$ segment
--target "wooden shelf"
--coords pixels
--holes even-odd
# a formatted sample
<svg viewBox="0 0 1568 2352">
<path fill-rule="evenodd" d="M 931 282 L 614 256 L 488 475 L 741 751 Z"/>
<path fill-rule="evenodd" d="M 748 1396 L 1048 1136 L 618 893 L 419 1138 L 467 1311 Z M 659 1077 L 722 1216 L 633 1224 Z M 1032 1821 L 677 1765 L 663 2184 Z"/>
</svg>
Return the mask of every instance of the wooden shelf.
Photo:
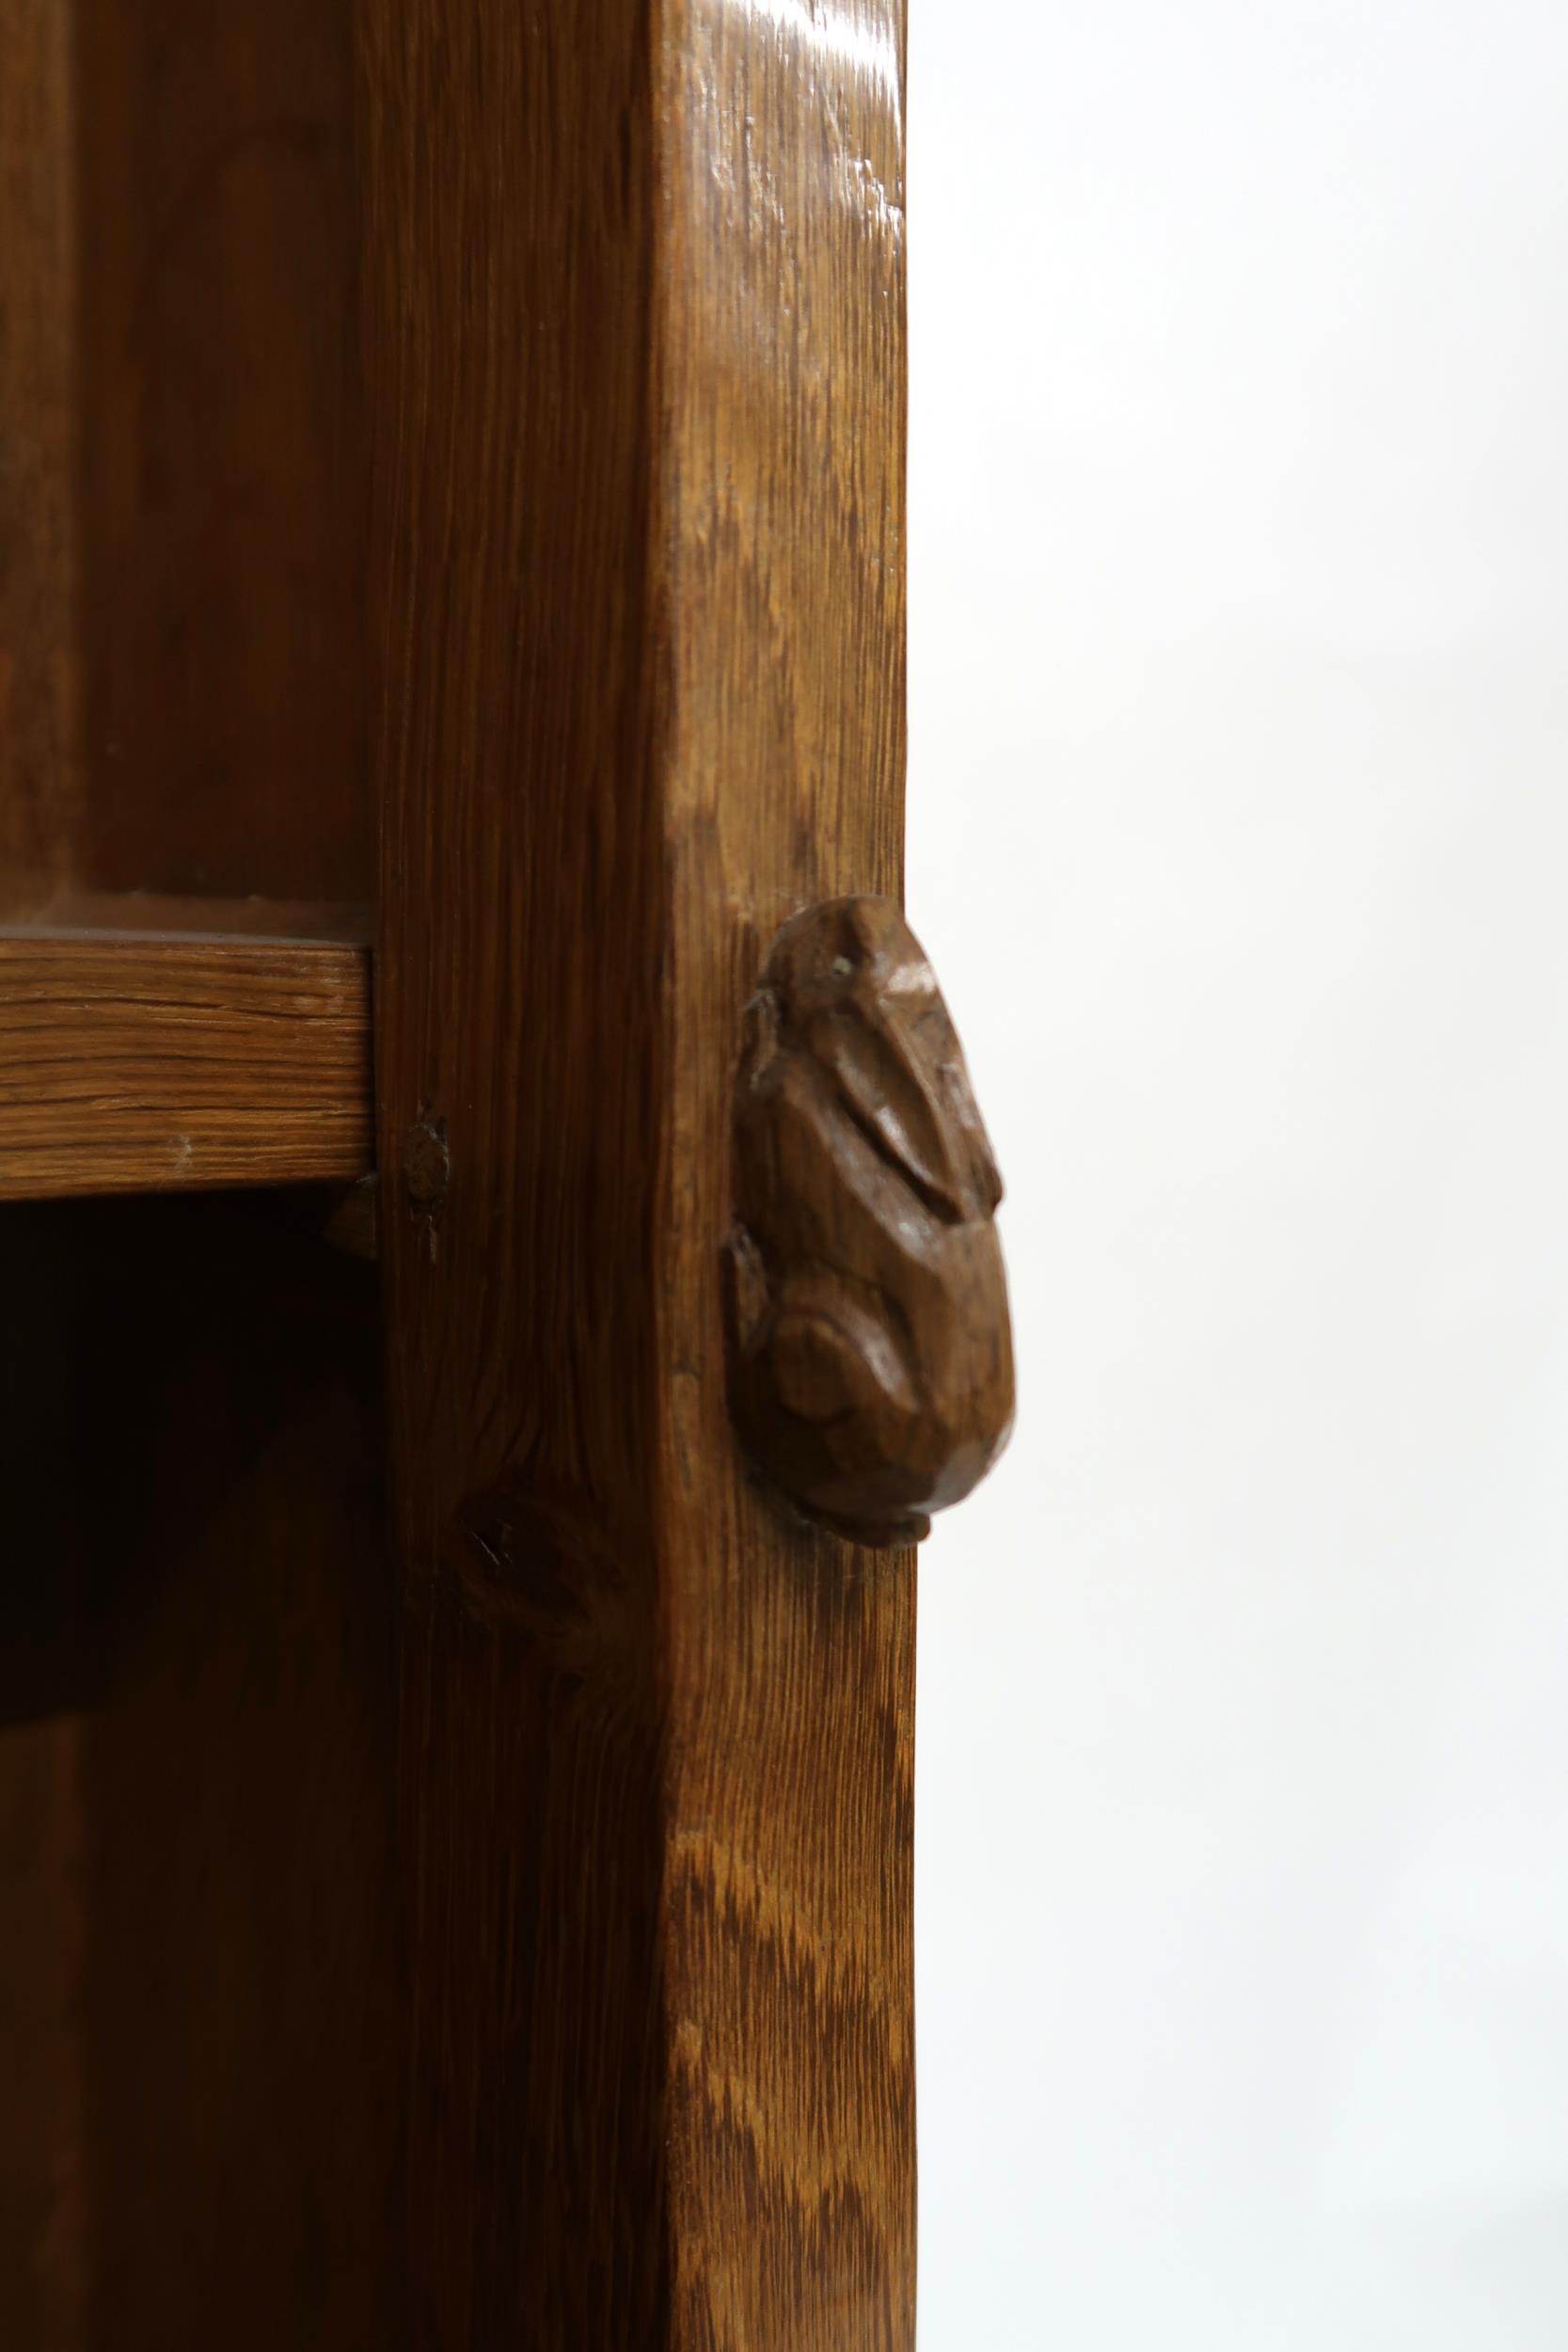
<svg viewBox="0 0 1568 2352">
<path fill-rule="evenodd" d="M 372 1152 L 369 929 L 359 910 L 256 900 L 171 899 L 131 895 L 62 898 L 28 919 L 0 925 L 0 1200 L 355 1179 L 370 1168 Z"/>
</svg>

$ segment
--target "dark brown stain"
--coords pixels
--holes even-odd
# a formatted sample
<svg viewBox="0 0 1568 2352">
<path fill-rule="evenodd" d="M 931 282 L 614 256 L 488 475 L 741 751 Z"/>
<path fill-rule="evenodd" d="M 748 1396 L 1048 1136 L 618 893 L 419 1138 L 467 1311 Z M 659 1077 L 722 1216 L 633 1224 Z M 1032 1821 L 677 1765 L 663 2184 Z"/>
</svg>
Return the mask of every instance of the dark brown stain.
<svg viewBox="0 0 1568 2352">
<path fill-rule="evenodd" d="M 913 2334 L 914 2164 L 911 1981 L 912 1560 L 877 1561 L 783 1512 L 747 1478 L 728 1421 L 720 1248 L 730 1220 L 735 1046 L 763 940 L 814 899 L 900 889 L 904 757 L 902 8 L 863 0 L 853 43 L 828 43 L 804 11 L 702 0 L 655 10 L 643 0 L 366 0 L 358 12 L 371 466 L 372 766 L 382 825 L 376 1020 L 394 1541 L 407 1603 L 400 1773 L 412 1998 L 407 2225 L 417 2341 L 443 2352 L 524 2342 L 548 2352 L 909 2352 Z M 454 1170 L 435 1254 L 404 1183 L 404 1140 L 432 1104 L 449 1119 Z"/>
</svg>

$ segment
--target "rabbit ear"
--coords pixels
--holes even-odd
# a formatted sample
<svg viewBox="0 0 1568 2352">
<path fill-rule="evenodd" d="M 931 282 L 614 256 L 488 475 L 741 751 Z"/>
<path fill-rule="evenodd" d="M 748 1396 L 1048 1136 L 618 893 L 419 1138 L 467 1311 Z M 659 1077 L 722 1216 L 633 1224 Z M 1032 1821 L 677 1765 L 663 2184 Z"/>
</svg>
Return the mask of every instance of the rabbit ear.
<svg viewBox="0 0 1568 2352">
<path fill-rule="evenodd" d="M 939 997 L 911 1018 L 895 999 L 882 999 L 882 1018 L 871 1023 L 847 1009 L 826 1023 L 818 1047 L 852 1116 L 939 1216 L 951 1224 L 991 1215 L 1001 1197 L 1001 1184 L 955 1035 Z"/>
</svg>

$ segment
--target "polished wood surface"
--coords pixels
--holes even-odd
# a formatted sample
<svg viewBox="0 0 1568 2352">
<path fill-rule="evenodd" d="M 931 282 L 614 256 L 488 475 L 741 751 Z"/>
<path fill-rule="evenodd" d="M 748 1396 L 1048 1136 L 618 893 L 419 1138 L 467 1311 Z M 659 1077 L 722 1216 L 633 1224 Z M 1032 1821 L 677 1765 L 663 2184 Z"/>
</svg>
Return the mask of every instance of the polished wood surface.
<svg viewBox="0 0 1568 2352">
<path fill-rule="evenodd" d="M 365 1164 L 365 946 L 298 902 L 364 903 L 370 888 L 360 625 L 362 530 L 347 0 L 0 0 L 0 1062 L 24 1083 L 0 1110 L 0 1162 L 14 1172 L 24 1122 L 53 1089 L 47 1126 L 70 1146 L 44 1181 L 166 1180 L 170 1136 L 193 1137 L 184 1198 L 0 1201 L 0 2344 L 23 2352 L 396 2349 L 406 2319 L 400 2212 L 401 2041 L 392 1873 L 395 1607 L 381 1529 L 378 1323 L 373 1277 L 322 1239 L 331 1188 L 190 1194 L 189 1177 L 343 1171 Z M 92 1089 L 113 1116 L 74 1126 Z"/>
<path fill-rule="evenodd" d="M 933 1512 L 963 1499 L 990 1468 L 1012 1428 L 1014 1375 L 1006 1275 L 993 1218 L 1003 1191 L 951 1019 L 927 958 L 893 899 L 861 897 L 822 902 L 791 918 L 776 937 L 746 1015 L 747 1039 L 735 1095 L 735 1219 L 730 1232 L 731 1408 L 754 1462 L 808 1516 L 868 1544 L 922 1541 Z"/>
<path fill-rule="evenodd" d="M 56 886 L 363 901 L 371 867 L 361 657 L 363 506 L 350 96 L 350 0 L 231 0 L 210 9 L 166 0 L 0 0 L 0 914 L 15 914 Z"/>
<path fill-rule="evenodd" d="M 154 928 L 142 902 L 95 899 L 60 904 L 48 921 L 0 927 L 0 1199 L 358 1178 L 372 1161 L 369 948 L 337 910 L 321 910 L 314 937 L 309 910 L 285 905 L 270 916 L 262 902 L 156 902 Z"/>
<path fill-rule="evenodd" d="M 911 1910 L 914 1562 L 791 1527 L 740 1471 L 725 1399 L 721 1245 L 730 1218 L 730 1111 L 740 1012 L 778 921 L 816 898 L 901 889 L 905 760 L 903 0 L 866 0 L 831 12 L 693 0 L 675 13 L 655 79 L 661 142 L 657 352 L 660 501 L 654 576 L 670 665 L 664 676 L 664 1131 L 655 1236 L 660 1279 L 659 1500 L 666 1518 L 661 1601 L 668 1662 L 667 2003 L 672 2033 L 673 2338 L 683 2352 L 768 2345 L 805 2352 L 904 2352 L 912 2340 L 915 2255 Z"/>
<path fill-rule="evenodd" d="M 721 1245 L 729 1222 L 730 1111 L 741 1009 L 779 921 L 812 898 L 899 888 L 904 743 L 902 24 L 895 0 L 834 11 L 639 0 L 365 0 L 360 18 L 372 490 L 372 762 L 384 816 L 376 1019 L 394 1522 L 407 1605 L 402 1740 L 413 2009 L 407 2217 L 418 2342 L 451 2347 L 527 2342 L 546 2352 L 907 2352 L 912 2341 L 914 2201 L 911 1937 L 913 1564 L 800 1525 L 744 1473 L 726 1415 Z"/>
<path fill-rule="evenodd" d="M 0 916 L 55 885 L 65 869 L 65 843 L 77 789 L 75 468 L 78 430 L 78 325 L 75 300 L 73 100 L 71 13 L 55 0 L 0 0 Z"/>
<path fill-rule="evenodd" d="M 79 469 L 76 481 L 82 787 L 71 841 L 71 870 L 84 884 L 107 889 L 353 899 L 368 897 L 370 852 L 361 673 L 363 483 L 359 422 L 349 0 L 74 0 L 75 292 L 80 308 Z"/>
<path fill-rule="evenodd" d="M 174 0 L 0 0 L 0 120 L 8 210 L 0 307 L 0 955 L 28 1104 L 63 1042 L 155 1178 L 182 1135 L 212 1182 L 303 1168 L 197 1130 L 207 1108 L 270 1149 L 353 1028 L 326 1007 L 362 951 L 300 929 L 297 902 L 378 898 L 379 1275 L 365 1218 L 313 1191 L 0 1204 L 0 1280 L 10 1321 L 0 1449 L 11 1556 L 0 1734 L 0 2072 L 11 2103 L 0 2195 L 0 2339 L 43 2352 L 504 2345 L 578 2352 L 910 2352 L 914 2205 L 911 1915 L 913 1563 L 800 1524 L 742 1464 L 727 1417 L 722 1272 L 739 1013 L 780 921 L 817 898 L 898 892 L 904 738 L 902 32 L 899 0 L 819 10 L 766 0 L 244 0 L 205 11 Z M 359 532 L 368 510 L 372 763 L 382 852 L 369 873 Z"/>
<path fill-rule="evenodd" d="M 420 2346 L 653 2347 L 667 2343 L 666 2074 L 658 1909 L 662 1862 L 652 1255 L 661 1016 L 653 886 L 657 840 L 648 707 L 650 110 L 644 9 L 621 0 L 560 0 L 522 12 L 499 0 L 368 0 L 361 12 L 372 501 L 372 770 L 384 815 L 376 1012 L 382 1271 L 388 1349 L 388 1461 L 398 1566 L 405 1587 L 402 1782 L 412 2013 L 407 2240 Z"/>
<path fill-rule="evenodd" d="M 0 1483 L 7 1520 L 0 1584 L 0 2342 L 22 2352 L 229 2352 L 397 2350 L 404 2322 L 398 2200 L 401 2042 L 392 1868 L 395 1630 L 382 1529 L 374 1281 L 319 1241 L 319 1192 L 0 1206 L 0 1265 L 8 1343 L 0 1357 Z"/>
</svg>

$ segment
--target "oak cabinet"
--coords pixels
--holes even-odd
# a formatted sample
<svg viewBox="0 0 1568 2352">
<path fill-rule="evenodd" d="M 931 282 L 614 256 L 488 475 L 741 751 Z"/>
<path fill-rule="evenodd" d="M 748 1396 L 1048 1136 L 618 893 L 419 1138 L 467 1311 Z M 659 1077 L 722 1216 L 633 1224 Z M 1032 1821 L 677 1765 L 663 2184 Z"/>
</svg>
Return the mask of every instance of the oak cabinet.
<svg viewBox="0 0 1568 2352">
<path fill-rule="evenodd" d="M 540 0 L 0 1 L 0 135 L 8 177 L 0 322 L 0 1255 L 7 1301 L 0 1993 L 8 2119 L 0 2147 L 0 2334 L 21 2347 L 521 2345 L 569 2352 L 910 2352 L 915 2180 L 910 1928 L 914 1556 L 796 1515 L 742 1457 L 726 1410 L 724 1254 L 741 1016 L 779 924 L 812 901 L 900 893 L 904 723 L 904 268 L 901 0 Z"/>
</svg>

